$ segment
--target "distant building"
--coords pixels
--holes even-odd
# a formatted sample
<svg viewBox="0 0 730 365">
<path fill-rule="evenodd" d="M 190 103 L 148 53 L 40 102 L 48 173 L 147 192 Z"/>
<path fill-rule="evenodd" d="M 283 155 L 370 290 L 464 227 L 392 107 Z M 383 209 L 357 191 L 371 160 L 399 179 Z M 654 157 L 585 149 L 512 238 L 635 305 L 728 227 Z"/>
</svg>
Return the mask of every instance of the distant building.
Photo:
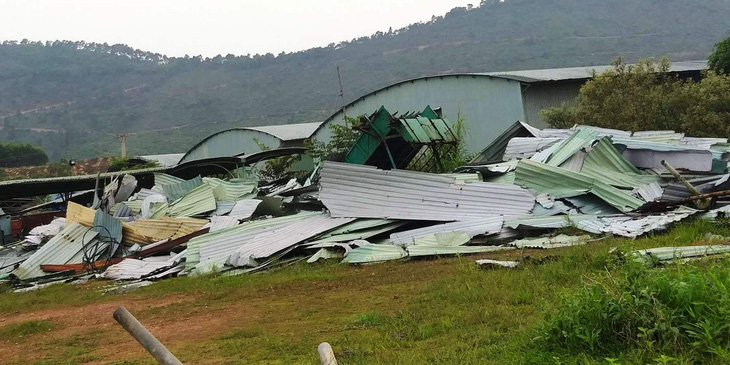
<svg viewBox="0 0 730 365">
<path fill-rule="evenodd" d="M 324 142 L 331 137 L 330 123 L 344 124 L 344 115 L 352 117 L 373 113 L 383 105 L 391 112 L 419 111 L 429 104 L 432 108 L 441 108 L 444 118 L 454 123 L 460 118 L 464 120 L 467 127 L 466 146 L 472 152 L 478 152 L 517 121 L 523 121 L 540 128 L 547 127 L 540 117 L 540 111 L 546 108 L 574 102 L 582 85 L 593 76 L 594 69 L 598 73 L 608 70 L 612 66 L 593 66 L 587 67 L 443 75 L 422 77 L 404 81 L 376 90 L 360 97 L 329 117 L 317 128 L 312 137 Z M 684 78 L 698 78 L 703 70 L 707 68 L 706 61 L 673 62 L 670 71 Z"/>
</svg>

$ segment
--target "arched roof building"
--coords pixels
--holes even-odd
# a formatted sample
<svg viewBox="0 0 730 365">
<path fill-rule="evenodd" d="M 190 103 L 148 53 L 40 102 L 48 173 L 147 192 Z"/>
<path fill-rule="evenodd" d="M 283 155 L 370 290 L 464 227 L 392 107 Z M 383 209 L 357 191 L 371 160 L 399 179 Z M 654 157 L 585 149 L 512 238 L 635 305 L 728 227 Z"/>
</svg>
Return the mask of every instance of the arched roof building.
<svg viewBox="0 0 730 365">
<path fill-rule="evenodd" d="M 215 157 L 226 157 L 263 151 L 259 143 L 269 149 L 276 149 L 284 147 L 299 147 L 303 145 L 303 141 L 311 136 L 314 131 L 323 123 L 321 122 L 309 123 L 235 128 L 218 132 L 207 137 L 194 146 L 180 159 L 180 163 L 196 160 Z"/>
</svg>

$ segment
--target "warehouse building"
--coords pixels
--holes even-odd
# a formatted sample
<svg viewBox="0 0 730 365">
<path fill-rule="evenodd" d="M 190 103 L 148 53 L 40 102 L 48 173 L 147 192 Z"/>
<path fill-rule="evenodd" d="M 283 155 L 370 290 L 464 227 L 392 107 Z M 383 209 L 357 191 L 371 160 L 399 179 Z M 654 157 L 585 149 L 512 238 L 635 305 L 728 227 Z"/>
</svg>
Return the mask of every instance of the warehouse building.
<svg viewBox="0 0 730 365">
<path fill-rule="evenodd" d="M 539 115 L 542 109 L 574 102 L 582 85 L 593 77 L 594 71 L 598 73 L 608 70 L 612 66 L 592 66 L 587 67 L 443 75 L 422 77 L 404 81 L 376 90 L 360 97 L 332 115 L 315 131 L 312 137 L 325 142 L 331 137 L 330 123 L 343 124 L 345 115 L 352 117 L 372 113 L 384 105 L 389 111 L 402 113 L 421 110 L 428 105 L 435 109 L 440 107 L 444 118 L 454 123 L 461 117 L 467 126 L 466 144 L 469 152 L 478 152 L 492 141 L 501 133 L 517 121 L 522 121 L 539 128 L 547 127 Z M 670 71 L 684 78 L 698 78 L 707 66 L 706 61 L 673 62 Z"/>
</svg>

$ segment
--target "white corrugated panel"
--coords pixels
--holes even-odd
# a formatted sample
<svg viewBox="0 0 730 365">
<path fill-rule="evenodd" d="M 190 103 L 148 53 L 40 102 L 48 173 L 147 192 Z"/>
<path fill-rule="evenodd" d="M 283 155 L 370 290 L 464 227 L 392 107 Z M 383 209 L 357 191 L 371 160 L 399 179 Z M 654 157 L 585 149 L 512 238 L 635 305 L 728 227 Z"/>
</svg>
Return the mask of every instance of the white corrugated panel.
<svg viewBox="0 0 730 365">
<path fill-rule="evenodd" d="M 528 158 L 532 156 L 536 153 L 549 147 L 561 140 L 560 138 L 546 138 L 524 137 L 517 137 L 511 139 L 508 143 L 503 156 L 503 160 L 507 161 L 519 158 Z"/>
<path fill-rule="evenodd" d="M 504 220 L 502 216 L 496 216 L 488 218 L 470 221 L 464 221 L 442 224 L 406 231 L 394 233 L 390 235 L 390 241 L 394 244 L 407 246 L 413 244 L 416 239 L 438 233 L 464 233 L 472 237 L 484 234 L 495 234 L 501 231 Z"/>
<path fill-rule="evenodd" d="M 200 271 L 205 271 L 204 268 L 210 268 L 214 266 L 222 266 L 230 255 L 245 242 L 255 237 L 259 234 L 274 228 L 289 224 L 296 221 L 321 214 L 317 212 L 307 212 L 295 215 L 245 222 L 237 226 L 216 232 L 210 233 L 191 239 L 187 244 L 186 269 L 191 270 L 194 268 Z"/>
<path fill-rule="evenodd" d="M 279 252 L 290 248 L 297 244 L 302 242 L 324 232 L 331 230 L 348 223 L 354 220 L 354 218 L 333 218 L 327 213 L 323 213 L 282 227 L 273 229 L 258 235 L 252 239 L 242 244 L 229 258 L 226 262 L 229 265 L 237 267 L 244 266 L 249 262 L 251 258 L 256 259 L 269 257 Z"/>
<path fill-rule="evenodd" d="M 211 216 L 211 222 L 207 225 L 210 229 L 209 233 L 210 232 L 215 232 L 224 229 L 228 228 L 233 227 L 239 224 L 239 220 L 237 218 L 228 216 Z"/>
<path fill-rule="evenodd" d="M 246 199 L 237 201 L 228 215 L 234 217 L 238 219 L 246 219 L 251 217 L 256 210 L 259 205 L 263 201 L 256 199 Z"/>
<path fill-rule="evenodd" d="M 380 170 L 374 167 L 330 162 L 326 162 L 322 168 L 320 198 L 334 217 L 406 219 L 415 220 L 448 221 L 471 220 L 489 217 L 499 214 L 507 216 L 523 216 L 529 214 L 534 206 L 535 198 L 529 191 L 514 185 L 481 182 L 477 183 L 455 184 L 454 179 L 434 174 L 397 170 Z"/>
</svg>

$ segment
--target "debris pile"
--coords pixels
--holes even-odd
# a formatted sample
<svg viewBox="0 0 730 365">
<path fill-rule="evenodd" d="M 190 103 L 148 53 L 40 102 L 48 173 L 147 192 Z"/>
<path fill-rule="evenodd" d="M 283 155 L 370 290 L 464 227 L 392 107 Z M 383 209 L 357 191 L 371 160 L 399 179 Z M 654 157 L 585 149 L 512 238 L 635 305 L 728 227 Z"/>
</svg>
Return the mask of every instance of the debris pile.
<svg viewBox="0 0 730 365">
<path fill-rule="evenodd" d="M 606 234 L 632 238 L 664 229 L 676 222 L 694 217 L 714 220 L 730 211 L 730 174 L 727 175 L 730 145 L 726 139 L 691 138 L 671 131 L 628 132 L 581 126 L 563 130 L 540 130 L 518 122 L 470 163 L 449 174 L 380 169 L 372 166 L 327 161 L 302 178 L 262 182 L 241 178 L 196 177 L 188 180 L 155 172 L 153 188 L 140 188 L 132 174 L 120 177 L 98 191 L 90 208 L 68 202 L 66 216 L 32 230 L 21 243 L 0 252 L 3 270 L 24 285 L 66 279 L 70 276 L 91 275 L 114 280 L 156 280 L 171 276 L 224 272 L 231 274 L 249 273 L 304 260 L 311 263 L 332 258 L 352 265 L 410 258 L 471 254 L 520 249 L 550 249 L 590 243 Z M 517 262 L 482 260 L 478 264 L 493 267 L 515 267 Z M 585 233 L 580 235 L 550 234 L 554 230 L 572 227 Z M 674 251 L 648 251 L 639 256 L 674 257 Z M 715 246 L 712 251 L 725 252 L 725 246 Z"/>
</svg>

